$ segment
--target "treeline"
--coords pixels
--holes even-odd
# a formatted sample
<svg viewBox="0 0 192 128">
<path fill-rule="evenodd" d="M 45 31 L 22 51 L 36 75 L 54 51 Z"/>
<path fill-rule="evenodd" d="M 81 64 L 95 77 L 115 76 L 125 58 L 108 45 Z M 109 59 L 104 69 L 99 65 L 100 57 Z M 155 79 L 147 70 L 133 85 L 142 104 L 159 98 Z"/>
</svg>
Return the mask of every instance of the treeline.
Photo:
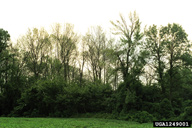
<svg viewBox="0 0 192 128">
<path fill-rule="evenodd" d="M 120 20 L 110 22 L 113 26 L 112 36 L 108 36 L 101 26 L 93 27 L 89 29 L 85 36 L 81 36 L 73 31 L 74 26 L 70 24 L 54 24 L 50 33 L 43 29 L 32 28 L 27 31 L 26 35 L 19 38 L 14 46 L 10 41 L 10 35 L 6 30 L 0 29 L 0 116 L 51 117 L 70 117 L 76 115 L 82 115 L 88 113 L 102 113 L 100 117 L 138 121 L 142 123 L 154 120 L 192 120 L 192 62 L 191 43 L 188 39 L 188 36 L 182 26 L 174 23 L 159 27 L 155 25 L 150 26 L 142 30 L 139 18 L 134 11 L 130 16 L 128 21 L 120 14 Z"/>
</svg>

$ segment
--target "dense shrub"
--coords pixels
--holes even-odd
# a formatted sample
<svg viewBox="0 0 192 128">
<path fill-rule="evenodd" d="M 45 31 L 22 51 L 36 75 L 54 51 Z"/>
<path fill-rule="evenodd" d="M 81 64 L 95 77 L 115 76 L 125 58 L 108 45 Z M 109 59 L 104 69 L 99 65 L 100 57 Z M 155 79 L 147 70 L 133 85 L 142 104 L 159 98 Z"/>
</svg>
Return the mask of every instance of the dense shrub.
<svg viewBox="0 0 192 128">
<path fill-rule="evenodd" d="M 141 123 L 145 123 L 153 121 L 154 118 L 153 115 L 150 114 L 146 111 L 133 111 L 135 110 L 128 112 L 130 113 L 125 113 L 122 111 L 119 115 L 118 119 L 122 120 L 135 121 Z"/>
<path fill-rule="evenodd" d="M 187 121 L 185 120 L 190 121 L 192 121 L 192 106 L 188 106 L 190 107 L 186 107 L 184 113 L 181 114 L 179 118 L 181 119 L 179 120 Z"/>
<path fill-rule="evenodd" d="M 170 101 L 166 98 L 164 99 L 160 102 L 160 109 L 159 114 L 163 117 L 161 118 L 166 118 L 166 119 L 174 116 L 174 114 L 172 106 Z"/>
<path fill-rule="evenodd" d="M 36 117 L 40 116 L 61 117 L 68 117 L 78 113 L 85 113 L 89 112 L 91 113 L 112 111 L 109 105 L 111 100 L 112 88 L 108 85 L 101 84 L 99 85 L 88 85 L 81 87 L 74 83 L 69 84 L 58 82 L 57 78 L 56 80 L 42 80 L 35 83 L 32 87 L 27 90 L 24 91 L 21 97 L 18 101 L 18 105 L 16 106 L 12 112 L 12 115 L 16 116 L 27 116 Z"/>
<path fill-rule="evenodd" d="M 0 115 L 2 115 L 3 105 L 3 96 L 0 92 L 0 104 L 1 102 L 0 107 Z"/>
<path fill-rule="evenodd" d="M 161 90 L 158 86 L 154 85 L 150 86 L 143 86 L 143 89 L 141 90 L 143 90 L 141 94 L 142 96 L 142 100 L 147 102 L 156 103 L 161 102 L 159 101 L 163 98 L 161 98 L 161 92 L 160 94 Z"/>
<path fill-rule="evenodd" d="M 187 100 L 183 102 L 183 106 L 184 108 L 190 106 L 192 106 L 192 100 Z"/>
<path fill-rule="evenodd" d="M 153 121 L 154 117 L 146 111 L 141 111 L 137 112 L 134 116 L 134 120 L 140 123 L 144 123 L 151 122 Z"/>
<path fill-rule="evenodd" d="M 43 96 L 41 95 L 36 87 L 33 87 L 29 89 L 24 92 L 21 97 L 18 101 L 18 106 L 15 107 L 11 114 L 19 116 L 25 116 L 29 117 L 34 116 L 40 116 L 39 110 L 43 110 L 42 101 Z M 42 112 L 45 114 L 47 113 L 44 113 L 46 111 L 40 111 Z M 46 109 L 45 107 L 44 109 Z"/>
</svg>

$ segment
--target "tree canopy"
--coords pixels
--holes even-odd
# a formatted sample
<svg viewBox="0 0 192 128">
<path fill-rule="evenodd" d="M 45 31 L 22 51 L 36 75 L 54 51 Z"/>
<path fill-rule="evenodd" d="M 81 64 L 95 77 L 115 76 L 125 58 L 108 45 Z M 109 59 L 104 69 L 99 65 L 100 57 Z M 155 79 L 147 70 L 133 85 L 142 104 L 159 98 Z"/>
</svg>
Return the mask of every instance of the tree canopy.
<svg viewBox="0 0 192 128">
<path fill-rule="evenodd" d="M 54 24 L 50 33 L 43 28 L 39 29 L 38 28 L 28 29 L 27 33 L 18 39 L 15 46 L 11 43 L 9 32 L 0 28 L 0 116 L 54 117 L 68 117 L 90 113 L 99 113 L 105 118 L 110 118 L 137 121 L 141 123 L 156 120 L 166 119 L 169 120 L 192 120 L 191 112 L 192 98 L 192 60 L 191 41 L 188 40 L 188 35 L 181 25 L 174 23 L 159 27 L 154 25 L 142 29 L 140 20 L 136 12 L 130 13 L 128 22 L 121 14 L 119 20 L 111 21 L 113 27 L 109 37 L 107 32 L 100 26 L 91 27 L 84 36 L 74 32 L 74 25 L 67 23 L 63 25 L 59 24 Z"/>
</svg>

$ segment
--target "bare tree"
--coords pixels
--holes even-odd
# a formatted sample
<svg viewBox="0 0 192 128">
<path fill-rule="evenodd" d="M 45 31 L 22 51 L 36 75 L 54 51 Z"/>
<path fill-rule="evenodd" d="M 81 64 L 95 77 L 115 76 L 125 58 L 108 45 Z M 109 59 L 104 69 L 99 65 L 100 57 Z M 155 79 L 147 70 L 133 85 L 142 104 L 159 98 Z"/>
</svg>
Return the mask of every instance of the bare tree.
<svg viewBox="0 0 192 128">
<path fill-rule="evenodd" d="M 136 75 L 133 75 L 137 72 L 132 70 L 137 67 L 134 65 L 138 64 L 134 61 L 137 60 L 139 54 L 137 52 L 137 48 L 140 40 L 142 39 L 143 35 L 140 31 L 140 24 L 141 24 L 137 15 L 136 16 L 136 12 L 135 11 L 132 15 L 131 13 L 129 18 L 130 20 L 130 25 L 128 25 L 126 20 L 125 19 L 121 14 L 120 17 L 120 21 L 118 20 L 115 22 L 111 21 L 111 22 L 114 27 L 114 29 L 113 30 L 115 35 L 121 35 L 120 40 L 122 42 L 118 43 L 118 44 L 115 51 L 117 52 L 115 53 L 118 59 L 120 64 L 120 68 L 123 75 L 123 79 L 127 86 L 129 86 L 130 82 L 130 80 L 129 78 L 133 76 L 136 77 Z"/>
<path fill-rule="evenodd" d="M 35 78 L 38 78 L 43 72 L 44 69 L 45 71 L 45 66 L 46 56 L 47 56 L 49 52 L 49 48 L 48 47 L 50 46 L 49 35 L 45 30 L 46 29 L 42 28 L 40 30 L 36 28 L 32 29 L 34 30 L 29 29 L 26 35 L 24 36 L 19 40 L 18 41 L 18 46 L 19 44 L 21 48 L 22 46 L 24 50 L 24 60 L 26 64 L 26 66 L 29 70 L 30 71 L 34 73 Z"/>
<path fill-rule="evenodd" d="M 71 60 L 73 60 L 72 58 L 76 50 L 76 45 L 78 41 L 79 37 L 74 31 L 74 26 L 68 23 L 64 25 L 62 29 L 62 26 L 60 24 L 56 24 L 53 30 L 53 32 L 52 37 L 55 42 L 56 56 L 61 62 L 63 66 L 63 72 L 64 80 L 66 81 L 70 80 L 70 63 L 74 61 Z"/>
<path fill-rule="evenodd" d="M 102 81 L 102 72 L 104 68 L 104 73 L 103 78 L 105 79 L 105 61 L 105 57 L 104 48 L 105 50 L 106 37 L 105 33 L 101 27 L 99 26 L 95 27 L 97 28 L 92 27 L 87 33 L 83 40 L 85 41 L 88 47 L 88 61 L 91 67 L 92 71 L 93 80 L 95 81 L 100 80 L 98 81 Z"/>
</svg>

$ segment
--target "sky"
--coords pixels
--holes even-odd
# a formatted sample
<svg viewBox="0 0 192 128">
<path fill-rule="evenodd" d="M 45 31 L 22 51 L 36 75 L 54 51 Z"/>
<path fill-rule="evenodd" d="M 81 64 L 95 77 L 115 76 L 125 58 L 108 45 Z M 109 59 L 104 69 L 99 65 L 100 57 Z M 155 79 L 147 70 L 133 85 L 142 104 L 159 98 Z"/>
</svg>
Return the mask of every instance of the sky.
<svg viewBox="0 0 192 128">
<path fill-rule="evenodd" d="M 119 19 L 119 15 L 120 13 L 128 20 L 129 13 L 136 11 L 141 21 L 143 26 L 147 25 L 148 26 L 154 24 L 159 26 L 162 25 L 166 25 L 169 23 L 177 23 L 181 25 L 185 30 L 189 36 L 189 40 L 192 40 L 192 19 L 191 15 L 192 11 L 192 0 L 0 0 L 0 27 L 8 31 L 11 36 L 11 40 L 14 41 L 20 36 L 25 34 L 29 28 L 39 27 L 45 27 L 46 30 L 51 31 L 51 26 L 55 23 L 59 23 L 63 24 L 66 23 L 70 23 L 74 24 L 76 32 L 83 34 L 85 34 L 90 26 L 94 26 L 101 25 L 104 29 L 109 30 L 112 26 L 110 21 L 114 21 Z"/>
</svg>

